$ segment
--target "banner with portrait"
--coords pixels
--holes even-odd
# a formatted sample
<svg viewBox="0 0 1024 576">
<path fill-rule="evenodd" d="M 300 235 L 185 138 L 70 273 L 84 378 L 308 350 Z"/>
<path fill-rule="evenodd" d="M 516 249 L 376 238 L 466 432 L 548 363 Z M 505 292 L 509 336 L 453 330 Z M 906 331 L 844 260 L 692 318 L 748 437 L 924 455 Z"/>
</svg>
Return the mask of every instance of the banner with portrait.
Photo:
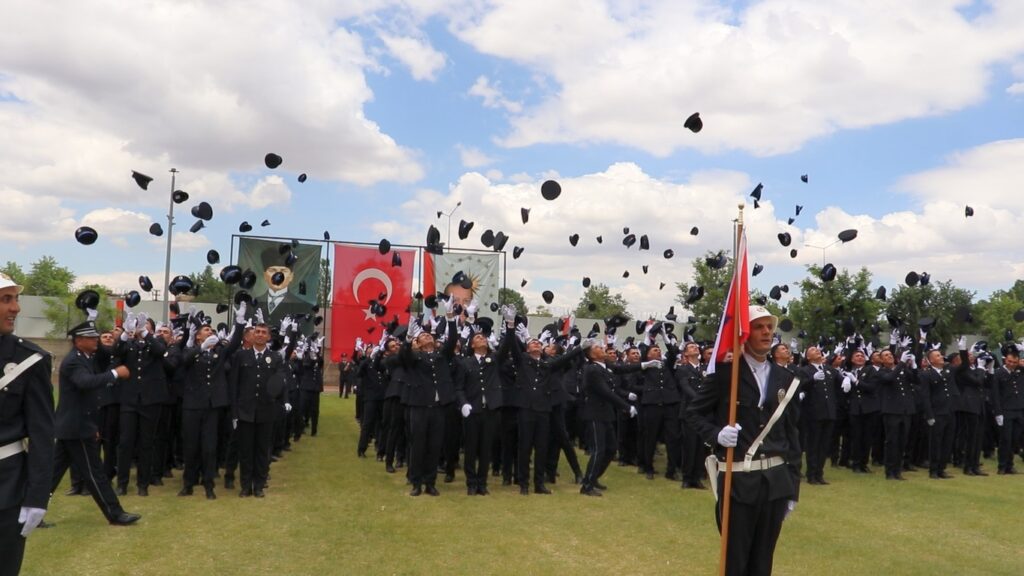
<svg viewBox="0 0 1024 576">
<path fill-rule="evenodd" d="M 287 315 L 293 316 L 310 313 L 313 306 L 317 304 L 320 287 L 320 264 L 322 249 L 320 244 L 300 244 L 243 237 L 239 239 L 238 265 L 242 270 L 251 270 L 256 273 L 256 283 L 249 291 L 263 313 L 265 321 L 270 325 L 277 325 Z M 318 329 L 312 322 L 299 323 L 303 332 L 308 334 Z"/>
</svg>

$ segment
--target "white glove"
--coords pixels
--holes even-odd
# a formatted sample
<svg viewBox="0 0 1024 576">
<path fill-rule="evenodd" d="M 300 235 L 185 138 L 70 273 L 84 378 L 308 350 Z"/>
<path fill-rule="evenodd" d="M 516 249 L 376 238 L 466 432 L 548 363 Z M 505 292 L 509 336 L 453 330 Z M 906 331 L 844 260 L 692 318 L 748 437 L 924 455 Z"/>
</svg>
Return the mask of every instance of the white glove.
<svg viewBox="0 0 1024 576">
<path fill-rule="evenodd" d="M 465 324 L 461 330 L 460 333 L 460 337 L 463 339 L 468 339 L 471 333 L 471 329 L 469 324 Z"/>
<path fill-rule="evenodd" d="M 461 413 L 464 418 L 468 418 L 472 410 L 472 406 L 469 403 L 465 404 L 461 407 Z"/>
<path fill-rule="evenodd" d="M 500 310 L 502 317 L 506 324 L 510 326 L 514 323 L 516 313 L 515 307 L 510 305 L 504 305 Z"/>
<path fill-rule="evenodd" d="M 899 343 L 900 341 L 899 333 L 898 329 L 893 329 L 890 334 L 890 343 Z"/>
<path fill-rule="evenodd" d="M 784 520 L 793 512 L 794 512 L 798 501 L 790 500 L 787 503 L 787 507 L 786 511 L 784 515 Z"/>
<path fill-rule="evenodd" d="M 977 368 L 983 370 L 987 369 L 986 368 L 986 360 L 982 358 L 978 358 L 976 361 Z"/>
<path fill-rule="evenodd" d="M 219 343 L 220 339 L 217 335 L 211 335 L 206 338 L 200 345 L 201 351 L 205 352 L 209 350 L 215 346 Z"/>
<path fill-rule="evenodd" d="M 416 322 L 411 319 L 410 322 L 407 333 L 408 340 L 411 341 L 416 339 L 423 331 L 421 326 Z"/>
<path fill-rule="evenodd" d="M 257 308 L 254 317 L 257 324 L 261 324 L 265 323 L 265 319 L 261 308 Z"/>
<path fill-rule="evenodd" d="M 27 538 L 33 530 L 37 528 L 42 521 L 47 509 L 28 507 L 21 507 L 18 521 L 24 525 L 21 531 L 21 537 Z"/>
<path fill-rule="evenodd" d="M 637 400 L 637 396 L 634 392 L 629 392 L 627 396 L 627 397 L 630 402 L 634 402 Z"/>
<path fill-rule="evenodd" d="M 798 351 L 798 342 L 796 338 L 792 338 L 790 341 L 789 348 L 790 346 L 790 352 L 795 355 Z"/>
<path fill-rule="evenodd" d="M 824 381 L 825 379 L 825 373 L 823 369 L 822 370 L 818 370 L 814 372 L 813 379 L 816 381 Z"/>
<path fill-rule="evenodd" d="M 662 368 L 662 360 L 651 360 L 640 363 L 643 370 Z"/>
<path fill-rule="evenodd" d="M 530 337 L 529 329 L 523 324 L 519 324 L 516 328 L 515 333 L 517 337 L 520 341 L 524 343 L 528 341 Z"/>
<path fill-rule="evenodd" d="M 720 446 L 728 448 L 737 446 L 739 432 L 742 428 L 738 422 L 735 426 L 726 426 L 722 428 L 717 437 L 717 441 Z"/>
<path fill-rule="evenodd" d="M 838 343 L 840 344 L 837 344 L 832 353 L 836 356 L 841 356 L 844 350 L 844 344 L 842 343 Z"/>
<path fill-rule="evenodd" d="M 454 303 L 451 296 L 447 300 L 442 298 L 437 298 L 437 307 L 440 312 L 447 318 L 451 318 L 452 314 L 451 310 Z"/>
<path fill-rule="evenodd" d="M 238 419 L 236 418 L 232 420 L 232 427 L 233 429 L 237 429 Z"/>
<path fill-rule="evenodd" d="M 235 324 L 245 324 L 246 320 L 245 317 L 247 309 L 247 305 L 245 301 L 240 302 L 234 312 L 235 314 Z M 284 322 L 282 322 L 282 330 L 285 331 Z"/>
<path fill-rule="evenodd" d="M 798 400 L 802 402 L 805 398 L 806 395 L 805 392 L 799 392 L 798 396 Z"/>
<path fill-rule="evenodd" d="M 634 406 L 630 406 L 629 409 L 629 414 L 630 418 L 634 418 L 638 415 L 638 411 L 636 407 Z"/>
<path fill-rule="evenodd" d="M 140 332 L 141 336 L 144 338 L 148 335 L 148 323 L 147 325 L 148 316 L 144 313 L 139 313 L 136 319 L 137 323 L 135 329 Z"/>
<path fill-rule="evenodd" d="M 548 330 L 543 330 L 537 339 L 541 340 L 543 342 L 549 342 L 552 337 L 552 333 Z"/>
<path fill-rule="evenodd" d="M 930 426 L 934 426 L 935 422 L 936 422 L 934 418 L 930 418 L 926 420 L 927 425 Z"/>
<path fill-rule="evenodd" d="M 607 346 L 608 345 L 614 346 L 616 342 L 616 335 L 612 334 L 613 335 L 608 335 L 606 334 L 605 338 Z"/>
<path fill-rule="evenodd" d="M 466 308 L 465 312 L 466 312 L 467 316 L 471 317 L 475 317 L 478 309 L 478 301 L 474 298 Z"/>
<path fill-rule="evenodd" d="M 996 425 L 1002 427 L 1004 423 L 1004 416 L 1002 415 L 996 415 L 995 418 Z"/>
<path fill-rule="evenodd" d="M 906 363 L 912 361 L 916 363 L 916 359 L 912 352 L 908 351 L 904 352 L 900 360 L 901 363 Z"/>
<path fill-rule="evenodd" d="M 89 308 L 91 309 L 87 309 L 87 320 L 90 321 L 95 321 L 98 316 L 98 310 L 94 309 Z"/>
<path fill-rule="evenodd" d="M 922 342 L 926 342 L 927 340 L 927 334 L 925 330 L 921 329 L 919 329 L 919 341 Z"/>
<path fill-rule="evenodd" d="M 843 381 L 841 385 L 842 389 L 844 393 L 849 393 L 852 387 L 851 380 L 850 376 L 846 376 Z"/>
<path fill-rule="evenodd" d="M 958 338 L 957 343 L 959 352 L 960 351 L 966 351 L 967 349 L 966 341 L 966 337 L 962 335 Z"/>
<path fill-rule="evenodd" d="M 136 317 L 134 313 L 129 313 L 124 321 L 122 325 L 123 331 L 121 338 L 122 341 L 128 341 L 133 335 L 136 329 L 137 323 Z"/>
<path fill-rule="evenodd" d="M 899 340 L 899 347 L 904 349 L 909 347 L 910 346 L 912 342 L 912 338 L 909 336 L 905 336 Z"/>
<path fill-rule="evenodd" d="M 567 344 L 567 348 L 571 348 L 577 344 L 579 340 L 580 339 L 576 336 L 571 336 L 568 341 Z"/>
<path fill-rule="evenodd" d="M 293 408 L 291 404 L 287 402 L 284 405 L 286 412 L 290 412 L 292 409 Z"/>
<path fill-rule="evenodd" d="M 874 350 L 872 342 L 868 342 L 865 347 L 864 349 L 866 356 L 870 358 Z"/>
</svg>

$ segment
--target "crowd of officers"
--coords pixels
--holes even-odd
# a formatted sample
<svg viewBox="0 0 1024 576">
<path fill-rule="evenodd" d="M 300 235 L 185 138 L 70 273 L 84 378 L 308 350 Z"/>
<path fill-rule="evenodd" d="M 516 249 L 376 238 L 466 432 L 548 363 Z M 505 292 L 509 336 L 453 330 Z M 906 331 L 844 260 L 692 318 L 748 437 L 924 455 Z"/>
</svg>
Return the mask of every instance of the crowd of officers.
<svg viewBox="0 0 1024 576">
<path fill-rule="evenodd" d="M 372 439 L 377 458 L 391 474 L 405 466 L 412 495 L 437 494 L 437 475 L 452 483 L 461 458 L 468 495 L 488 495 L 489 475 L 506 486 L 517 485 L 522 494 L 548 494 L 559 476 L 559 464 L 563 454 L 570 470 L 569 478 L 586 495 L 599 496 L 605 487 L 599 480 L 610 462 L 633 467 L 650 481 L 662 475 L 686 488 L 703 489 L 707 480 L 703 463 L 711 447 L 701 441 L 686 407 L 706 383 L 711 347 L 677 340 L 670 324 L 651 320 L 637 327 L 638 334 L 616 347 L 616 326 L 583 337 L 575 328 L 564 336 L 551 324 L 535 339 L 512 308 L 502 308 L 500 326 L 476 316 L 474 304 L 454 315 L 441 300 L 438 309 L 384 334 L 377 345 L 359 343 L 351 360 L 342 360 L 339 394 L 357 393 L 356 416 L 362 426 L 356 455 L 364 459 Z M 998 452 L 998 474 L 1016 474 L 1013 462 L 1024 428 L 1024 384 L 1017 345 L 1003 346 L 1001 366 L 982 341 L 969 350 L 961 337 L 958 351 L 947 355 L 923 333 L 914 339 L 894 331 L 890 346 L 877 349 L 857 335 L 835 346 L 812 345 L 801 351 L 797 341 L 775 343 L 769 358 L 801 380 L 798 397 L 800 445 L 806 463 L 800 473 L 809 485 L 825 485 L 826 462 L 862 474 L 872 474 L 871 465 L 884 469 L 887 480 L 905 480 L 904 472 L 927 468 L 930 479 L 950 478 L 947 468 L 954 465 L 968 476 L 987 476 L 980 461 Z M 585 468 L 578 462 L 577 445 L 591 457 Z M 664 453 L 664 466 L 659 470 L 655 456 Z"/>
<path fill-rule="evenodd" d="M 216 499 L 215 482 L 222 469 L 224 489 L 239 487 L 239 497 L 264 497 L 268 486 L 270 465 L 299 441 L 308 427 L 312 437 L 317 435 L 320 395 L 323 389 L 322 337 L 301 335 L 297 321 L 286 317 L 278 328 L 267 326 L 258 310 L 254 318 L 247 318 L 245 301 L 235 310 L 234 326 L 211 327 L 211 318 L 195 310 L 179 316 L 173 308 L 169 325 L 159 324 L 141 314 L 129 314 L 122 325 L 100 335 L 95 349 L 83 353 L 78 338 L 64 364 L 78 364 L 78 376 L 61 366 L 60 394 L 56 412 L 58 439 L 97 438 L 97 468 L 64 456 L 59 441 L 52 487 L 55 491 L 70 463 L 72 482 L 68 495 L 92 495 L 112 524 L 121 510 L 116 496 L 127 496 L 134 463 L 136 495 L 146 497 L 151 486 L 162 486 L 175 469 L 183 470 L 179 496 L 189 496 L 201 485 L 207 499 Z M 62 434 L 62 419 L 77 423 Z M 84 374 L 103 376 L 89 380 Z"/>
</svg>

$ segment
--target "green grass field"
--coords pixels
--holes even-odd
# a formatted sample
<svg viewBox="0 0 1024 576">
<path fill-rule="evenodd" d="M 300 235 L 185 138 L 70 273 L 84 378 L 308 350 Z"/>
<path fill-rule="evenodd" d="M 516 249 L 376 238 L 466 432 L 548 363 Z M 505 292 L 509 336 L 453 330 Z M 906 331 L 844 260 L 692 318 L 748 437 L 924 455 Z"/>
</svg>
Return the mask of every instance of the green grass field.
<svg viewBox="0 0 1024 576">
<path fill-rule="evenodd" d="M 402 474 L 388 475 L 376 460 L 355 458 L 356 427 L 353 401 L 326 394 L 322 399 L 321 432 L 317 438 L 304 437 L 272 470 L 267 499 L 242 499 L 218 487 L 219 500 L 206 502 L 200 489 L 192 498 L 179 498 L 180 475 L 162 487 L 152 487 L 148 499 L 131 495 L 121 499 L 126 509 L 144 515 L 138 526 L 108 527 L 91 498 L 63 496 L 68 481 L 51 501 L 47 519 L 58 526 L 31 535 L 22 574 L 51 576 L 57 574 L 91 575 L 252 574 L 297 575 L 374 574 L 717 574 L 718 544 L 710 492 L 685 490 L 666 480 L 647 481 L 631 468 L 611 467 L 604 480 L 608 490 L 603 499 L 581 497 L 573 484 L 558 482 L 552 496 L 520 496 L 517 489 L 492 485 L 492 497 L 466 497 L 461 471 L 453 485 L 440 484 L 441 497 L 410 498 Z M 1024 475 L 928 480 L 926 472 L 909 473 L 910 482 L 886 482 L 880 471 L 868 477 L 828 468 L 829 486 L 802 486 L 801 503 L 785 525 L 776 555 L 776 575 L 940 574 L 1024 575 L 1024 533 L 1018 523 L 1024 504 Z"/>
</svg>

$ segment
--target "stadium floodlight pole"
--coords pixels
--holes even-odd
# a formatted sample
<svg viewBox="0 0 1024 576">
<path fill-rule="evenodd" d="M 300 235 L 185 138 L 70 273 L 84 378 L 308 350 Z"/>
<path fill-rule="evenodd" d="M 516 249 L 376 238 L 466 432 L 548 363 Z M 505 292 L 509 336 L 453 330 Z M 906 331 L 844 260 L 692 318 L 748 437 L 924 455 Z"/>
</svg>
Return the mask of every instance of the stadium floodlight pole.
<svg viewBox="0 0 1024 576">
<path fill-rule="evenodd" d="M 829 248 L 842 241 L 837 239 L 829 244 L 822 246 L 818 246 L 807 243 L 803 244 L 807 247 L 816 249 L 820 249 L 822 252 L 822 266 L 824 266 L 826 262 L 825 261 L 825 251 Z"/>
<path fill-rule="evenodd" d="M 446 246 L 447 246 L 450 252 L 451 248 L 451 240 L 450 236 L 451 230 L 451 218 L 455 211 L 462 205 L 460 200 L 450 212 L 437 211 L 437 215 L 439 219 L 443 215 L 447 217 L 447 242 Z"/>
<path fill-rule="evenodd" d="M 169 171 L 172 175 L 170 191 L 169 210 L 167 217 L 168 222 L 167 231 L 167 243 L 165 261 L 165 271 L 162 312 L 162 322 L 167 325 L 169 314 L 169 280 L 173 230 L 174 220 L 173 214 L 174 210 L 174 195 L 176 175 L 178 172 L 173 166 Z"/>
</svg>

